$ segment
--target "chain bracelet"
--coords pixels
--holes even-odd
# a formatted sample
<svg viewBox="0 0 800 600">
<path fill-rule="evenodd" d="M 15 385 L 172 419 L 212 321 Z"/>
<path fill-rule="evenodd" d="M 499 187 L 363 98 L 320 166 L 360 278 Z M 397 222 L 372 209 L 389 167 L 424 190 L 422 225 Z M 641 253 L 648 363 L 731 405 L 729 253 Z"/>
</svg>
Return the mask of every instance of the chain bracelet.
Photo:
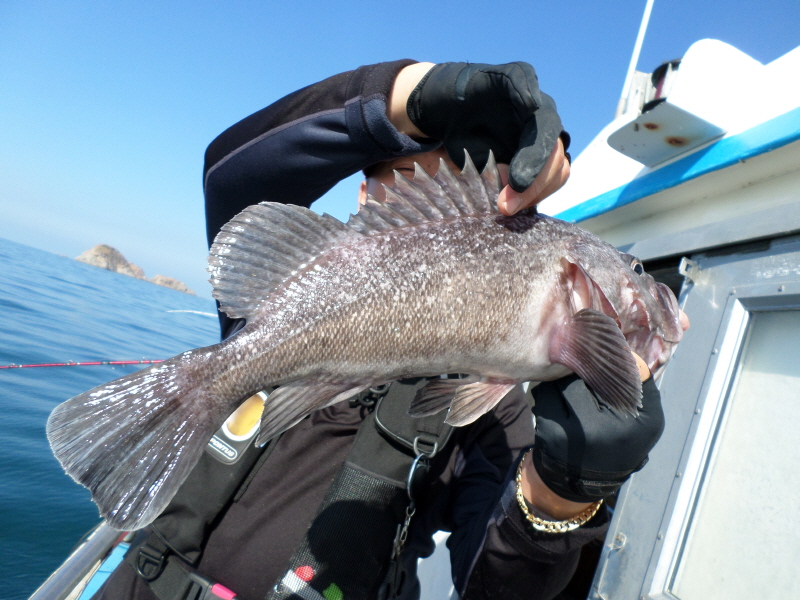
<svg viewBox="0 0 800 600">
<path fill-rule="evenodd" d="M 530 512 L 522 491 L 522 470 L 527 451 L 519 465 L 516 476 L 516 496 L 520 507 L 526 519 L 530 522 L 534 529 L 548 533 L 563 533 L 571 531 L 581 526 L 593 518 L 599 509 L 603 501 L 602 499 L 595 502 L 590 505 L 579 514 L 569 519 L 561 521 L 550 521 L 537 517 Z"/>
</svg>

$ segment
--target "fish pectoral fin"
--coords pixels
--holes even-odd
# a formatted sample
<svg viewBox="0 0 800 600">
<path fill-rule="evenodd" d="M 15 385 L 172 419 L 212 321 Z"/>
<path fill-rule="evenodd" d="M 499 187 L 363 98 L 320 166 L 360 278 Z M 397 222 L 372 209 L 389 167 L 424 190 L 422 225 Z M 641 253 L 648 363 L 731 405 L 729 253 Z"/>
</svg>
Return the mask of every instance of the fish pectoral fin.
<svg viewBox="0 0 800 600">
<path fill-rule="evenodd" d="M 451 405 L 450 411 L 445 421 L 448 425 L 457 426 L 463 426 L 473 422 L 496 406 L 517 384 L 513 382 L 488 379 L 460 386 L 457 390 Z"/>
<path fill-rule="evenodd" d="M 433 415 L 449 407 L 454 399 L 457 389 L 476 380 L 473 376 L 472 378 L 452 379 L 434 379 L 418 391 L 408 410 L 409 417 L 420 418 Z"/>
<path fill-rule="evenodd" d="M 614 409 L 628 412 L 636 416 L 641 405 L 642 385 L 638 370 L 630 348 L 621 331 L 614 320 L 601 312 L 591 309 L 583 309 L 575 314 L 560 327 L 550 347 L 549 357 L 552 362 L 564 365 L 571 369 L 589 385 L 603 403 Z"/>
<path fill-rule="evenodd" d="M 351 397 L 368 388 L 370 384 L 362 384 L 356 385 L 351 382 L 326 382 L 299 380 L 279 387 L 269 394 L 264 406 L 261 422 L 261 429 L 256 440 L 256 445 L 262 446 L 276 435 L 292 427 L 312 412 Z"/>
</svg>

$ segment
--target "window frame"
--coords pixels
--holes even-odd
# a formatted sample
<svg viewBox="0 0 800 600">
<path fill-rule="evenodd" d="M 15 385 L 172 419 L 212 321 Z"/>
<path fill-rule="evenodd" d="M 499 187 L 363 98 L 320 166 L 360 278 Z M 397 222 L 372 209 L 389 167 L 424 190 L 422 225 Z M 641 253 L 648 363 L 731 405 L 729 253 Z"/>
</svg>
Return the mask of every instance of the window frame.
<svg viewBox="0 0 800 600">
<path fill-rule="evenodd" d="M 721 436 L 730 413 L 730 407 L 751 333 L 754 313 L 787 310 L 797 310 L 800 305 L 800 283 L 796 293 L 785 296 L 760 294 L 761 290 L 748 289 L 736 292 L 745 295 L 732 296 L 723 321 L 718 349 L 716 364 L 709 369 L 710 382 L 693 440 L 687 445 L 688 455 L 673 507 L 665 528 L 664 541 L 656 566 L 649 593 L 652 600 L 680 600 L 679 596 L 674 593 L 683 557 L 689 543 L 693 522 L 704 492 L 704 488 L 720 447 Z"/>
<path fill-rule="evenodd" d="M 661 442 L 651 454 L 651 464 L 631 478 L 621 491 L 592 587 L 591 598 L 634 597 L 655 600 L 681 600 L 672 592 L 692 522 L 725 420 L 740 366 L 740 359 L 747 346 L 753 314 L 757 312 L 800 309 L 800 236 L 791 236 L 759 247 L 726 254 L 699 254 L 692 257 L 695 264 L 681 294 L 681 305 L 692 318 L 692 325 L 660 383 L 668 427 Z"/>
</svg>

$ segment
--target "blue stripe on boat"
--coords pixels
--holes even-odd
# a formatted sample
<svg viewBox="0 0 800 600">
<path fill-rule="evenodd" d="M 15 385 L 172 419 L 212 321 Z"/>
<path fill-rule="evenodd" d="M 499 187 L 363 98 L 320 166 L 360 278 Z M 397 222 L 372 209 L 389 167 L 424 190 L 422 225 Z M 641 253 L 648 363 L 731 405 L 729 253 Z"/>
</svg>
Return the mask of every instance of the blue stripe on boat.
<svg viewBox="0 0 800 600">
<path fill-rule="evenodd" d="M 130 545 L 124 542 L 116 546 L 87 584 L 78 600 L 90 600 L 112 573 L 121 562 Z"/>
<path fill-rule="evenodd" d="M 788 112 L 740 133 L 720 140 L 709 146 L 615 189 L 602 194 L 559 213 L 555 216 L 565 221 L 578 222 L 594 217 L 711 172 L 731 166 L 739 162 L 773 150 L 800 139 L 800 107 Z"/>
</svg>

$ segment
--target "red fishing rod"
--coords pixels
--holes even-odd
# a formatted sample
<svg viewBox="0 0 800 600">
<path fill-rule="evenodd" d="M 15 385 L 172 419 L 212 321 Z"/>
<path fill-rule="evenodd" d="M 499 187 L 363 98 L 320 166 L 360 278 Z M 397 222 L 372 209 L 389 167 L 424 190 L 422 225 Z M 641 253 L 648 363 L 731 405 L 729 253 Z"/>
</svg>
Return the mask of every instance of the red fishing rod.
<svg viewBox="0 0 800 600">
<path fill-rule="evenodd" d="M 100 361 L 78 362 L 51 363 L 31 364 L 17 365 L 19 364 L 0 365 L 0 369 L 32 368 L 45 367 L 63 367 L 86 366 L 111 365 L 128 365 L 153 364 L 163 362 L 163 359 L 148 360 L 144 359 L 142 360 L 116 361 Z"/>
</svg>

